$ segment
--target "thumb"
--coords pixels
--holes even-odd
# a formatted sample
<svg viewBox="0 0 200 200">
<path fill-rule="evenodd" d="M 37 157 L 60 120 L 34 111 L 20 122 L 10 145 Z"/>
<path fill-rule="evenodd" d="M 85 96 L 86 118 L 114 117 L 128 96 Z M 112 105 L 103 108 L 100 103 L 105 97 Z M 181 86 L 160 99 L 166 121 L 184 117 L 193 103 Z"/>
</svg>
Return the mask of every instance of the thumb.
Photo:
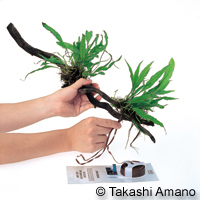
<svg viewBox="0 0 200 200">
<path fill-rule="evenodd" d="M 92 80 L 89 80 L 82 78 L 80 79 L 70 86 L 74 87 L 73 88 L 78 90 L 80 88 L 84 85 L 87 85 L 92 83 Z"/>
</svg>

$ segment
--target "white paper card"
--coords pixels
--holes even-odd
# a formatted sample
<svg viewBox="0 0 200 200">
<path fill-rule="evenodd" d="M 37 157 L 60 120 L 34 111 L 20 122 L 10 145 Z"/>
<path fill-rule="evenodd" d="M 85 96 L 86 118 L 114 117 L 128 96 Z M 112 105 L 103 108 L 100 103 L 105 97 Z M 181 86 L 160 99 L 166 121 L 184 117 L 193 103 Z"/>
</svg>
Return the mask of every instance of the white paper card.
<svg viewBox="0 0 200 200">
<path fill-rule="evenodd" d="M 146 172 L 144 176 L 137 178 L 131 178 L 125 177 L 120 174 L 120 165 L 117 165 L 117 176 L 113 176 L 112 178 L 107 176 L 106 167 L 111 167 L 112 169 L 112 166 L 107 166 L 109 165 L 103 166 L 67 166 L 67 174 L 68 184 L 86 184 L 97 183 L 122 182 L 134 182 L 153 181 L 158 181 L 158 178 L 151 164 L 147 162 L 146 167 Z"/>
</svg>

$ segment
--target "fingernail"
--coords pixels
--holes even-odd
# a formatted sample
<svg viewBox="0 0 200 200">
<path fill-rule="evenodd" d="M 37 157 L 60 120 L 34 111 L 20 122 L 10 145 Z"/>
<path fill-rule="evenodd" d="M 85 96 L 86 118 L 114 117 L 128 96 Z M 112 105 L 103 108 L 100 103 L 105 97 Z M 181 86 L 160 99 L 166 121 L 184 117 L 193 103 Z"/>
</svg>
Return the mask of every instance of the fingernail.
<svg viewBox="0 0 200 200">
<path fill-rule="evenodd" d="M 121 128 L 121 124 L 119 122 L 118 128 Z"/>
</svg>

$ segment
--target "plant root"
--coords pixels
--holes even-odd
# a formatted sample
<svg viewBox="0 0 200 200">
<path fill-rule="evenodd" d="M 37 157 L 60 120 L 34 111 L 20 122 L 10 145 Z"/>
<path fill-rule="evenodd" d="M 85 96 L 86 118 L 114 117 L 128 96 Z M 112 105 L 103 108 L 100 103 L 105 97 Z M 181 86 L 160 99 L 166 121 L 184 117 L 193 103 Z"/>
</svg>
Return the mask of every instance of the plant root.
<svg viewBox="0 0 200 200">
<path fill-rule="evenodd" d="M 120 119 L 121 113 L 116 112 L 108 103 L 104 102 L 100 102 L 95 99 L 91 93 L 93 92 L 97 93 L 104 99 L 110 103 L 114 105 L 118 108 L 120 108 L 120 103 L 117 101 L 111 98 L 106 94 L 100 90 L 91 86 L 92 85 L 85 85 L 79 89 L 79 92 L 84 93 L 86 94 L 90 102 L 96 107 L 98 107 L 106 110 L 114 117 L 118 119 Z M 143 119 L 139 116 L 137 114 L 137 117 L 142 125 L 143 124 L 150 126 L 154 126 L 154 123 L 152 121 L 148 121 Z M 124 115 L 122 115 L 122 120 L 131 121 L 132 121 L 132 117 L 128 118 Z"/>
<path fill-rule="evenodd" d="M 130 136 L 130 132 L 133 126 L 133 123 L 132 123 L 128 133 L 128 137 L 127 142 L 125 148 L 126 150 Z"/>
<path fill-rule="evenodd" d="M 141 133 L 139 130 L 137 134 L 130 144 L 130 147 L 134 148 L 138 154 L 137 148 L 132 145 L 133 143 L 138 137 Z"/>
<path fill-rule="evenodd" d="M 85 157 L 81 154 L 76 157 L 82 157 L 82 158 L 84 162 L 80 163 L 82 162 L 79 162 L 77 158 L 76 159 L 77 163 L 81 165 L 84 165 L 91 162 L 95 159 L 99 158 L 105 151 L 107 148 L 108 153 L 111 154 L 111 155 L 116 163 L 118 163 L 109 149 L 110 144 L 112 143 L 114 139 L 117 132 L 117 130 L 116 128 L 113 136 L 111 140 L 110 139 L 110 143 L 109 141 L 111 134 L 114 129 L 111 129 L 109 133 L 107 138 L 105 147 L 104 147 L 97 151 L 94 155 L 87 159 L 85 159 Z M 119 122 L 123 121 L 122 120 L 121 117 L 122 119 L 122 114 L 120 118 L 118 121 Z"/>
<path fill-rule="evenodd" d="M 129 128 L 128 139 L 126 144 L 126 148 L 129 140 L 131 130 L 134 124 L 139 130 L 140 130 L 136 136 L 133 140 L 130 145 L 132 147 L 137 151 L 135 147 L 132 146 L 133 143 L 139 135 L 141 131 L 142 132 L 149 136 L 154 143 L 155 143 L 155 139 L 151 133 L 143 127 L 140 125 L 143 124 L 150 126 L 154 126 L 154 123 L 152 121 L 148 121 L 144 119 L 143 119 L 138 115 L 135 112 L 129 116 L 123 114 L 123 112 L 120 113 L 116 111 L 107 103 L 98 101 L 93 97 L 92 92 L 98 93 L 101 97 L 113 105 L 120 110 L 120 102 L 113 99 L 103 92 L 95 88 L 90 85 L 86 85 L 79 89 L 79 92 L 86 94 L 90 102 L 96 107 L 98 107 L 107 110 L 113 117 L 117 118 L 119 122 L 123 120 L 131 121 L 132 123 L 130 129 Z M 35 48 L 30 45 L 23 39 L 18 31 L 12 23 L 10 23 L 7 27 L 7 29 L 12 37 L 19 46 L 28 53 L 33 56 L 35 56 L 42 59 L 46 58 L 50 58 L 52 56 L 59 59 L 59 57 L 54 54 L 43 51 L 39 49 Z M 88 163 L 95 159 L 100 157 L 105 151 L 107 148 L 107 150 L 111 155 L 115 161 L 116 162 L 117 162 L 109 149 L 110 144 L 112 143 L 114 139 L 117 132 L 116 128 L 113 136 L 110 142 L 108 142 L 110 138 L 111 132 L 114 130 L 112 129 L 109 133 L 106 143 L 105 147 L 96 152 L 93 156 L 87 159 L 85 159 L 85 158 L 82 154 L 76 157 L 82 157 L 82 158 L 84 162 L 80 163 L 77 158 L 76 161 L 81 165 Z M 71 83 L 72 78 L 74 78 L 76 82 L 79 78 L 81 78 L 79 73 L 75 71 L 73 71 L 73 77 L 69 76 L 71 75 L 67 73 L 62 74 L 61 76 L 61 80 L 64 81 L 64 86 L 63 84 L 62 88 L 69 86 Z M 65 67 L 65 64 L 57 64 L 59 65 L 57 66 L 61 68 L 61 72 Z"/>
</svg>

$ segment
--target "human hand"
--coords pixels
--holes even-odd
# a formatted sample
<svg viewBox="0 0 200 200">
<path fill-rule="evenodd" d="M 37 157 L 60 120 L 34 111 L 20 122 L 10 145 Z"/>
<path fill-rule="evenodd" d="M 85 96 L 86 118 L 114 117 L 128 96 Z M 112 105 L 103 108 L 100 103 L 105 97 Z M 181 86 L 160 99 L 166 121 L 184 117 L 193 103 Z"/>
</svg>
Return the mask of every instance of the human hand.
<svg viewBox="0 0 200 200">
<path fill-rule="evenodd" d="M 85 94 L 82 94 L 78 92 L 78 89 L 82 87 L 83 85 L 87 85 L 92 83 L 92 80 L 88 80 L 81 78 L 72 85 L 68 87 L 61 89 L 51 95 L 50 96 L 53 103 L 52 106 L 54 107 L 55 113 L 56 116 L 69 117 L 73 117 L 77 116 L 83 112 L 89 109 L 94 107 L 90 102 Z M 98 89 L 100 89 L 97 83 L 93 83 L 92 86 Z M 95 98 L 99 101 L 101 100 L 101 96 L 99 95 Z"/>
<path fill-rule="evenodd" d="M 78 151 L 84 153 L 92 153 L 104 147 L 105 147 L 107 139 L 107 135 L 113 127 L 113 129 L 118 129 L 122 126 L 119 122 L 108 119 L 103 119 L 94 117 L 90 117 L 88 118 L 83 120 L 79 122 L 79 123 L 68 129 L 68 135 L 67 133 L 66 143 L 71 145 L 70 151 Z M 66 148 L 68 148 L 68 145 L 66 145 Z"/>
</svg>

